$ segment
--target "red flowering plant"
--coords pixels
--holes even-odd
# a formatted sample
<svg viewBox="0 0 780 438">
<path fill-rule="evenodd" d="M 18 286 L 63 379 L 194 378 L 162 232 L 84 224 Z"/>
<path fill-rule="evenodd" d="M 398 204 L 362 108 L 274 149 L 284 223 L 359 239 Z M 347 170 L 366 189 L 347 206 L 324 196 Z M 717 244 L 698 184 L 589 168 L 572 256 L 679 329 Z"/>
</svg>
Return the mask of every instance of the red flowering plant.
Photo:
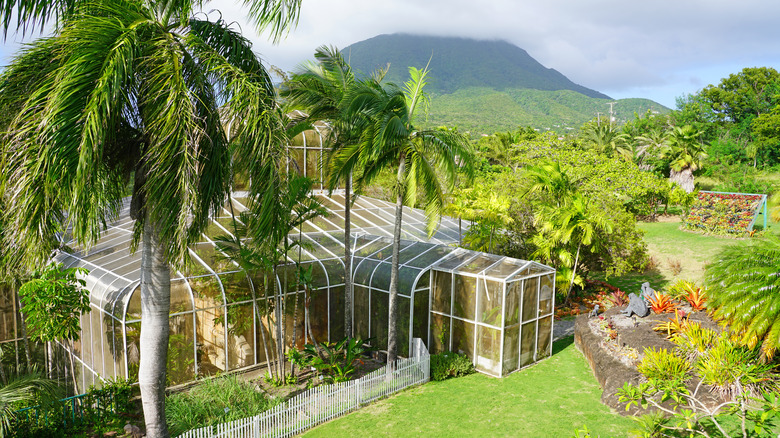
<svg viewBox="0 0 780 438">
<path fill-rule="evenodd" d="M 746 235 L 750 233 L 754 220 L 765 197 L 765 195 L 733 193 L 721 193 L 700 191 L 692 206 L 689 214 L 684 223 L 685 228 L 715 234 Z"/>
</svg>

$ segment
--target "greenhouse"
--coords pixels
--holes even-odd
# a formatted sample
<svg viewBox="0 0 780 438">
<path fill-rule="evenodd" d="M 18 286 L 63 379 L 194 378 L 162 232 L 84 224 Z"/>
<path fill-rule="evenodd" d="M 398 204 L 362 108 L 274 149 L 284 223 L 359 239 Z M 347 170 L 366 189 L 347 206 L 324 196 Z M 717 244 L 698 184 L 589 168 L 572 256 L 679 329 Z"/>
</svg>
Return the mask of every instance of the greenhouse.
<svg viewBox="0 0 780 438">
<path fill-rule="evenodd" d="M 310 326 L 314 340 L 332 342 L 344 338 L 344 191 L 326 192 L 322 183 L 323 132 L 328 128 L 321 126 L 300 136 L 289 150 L 289 165 L 317 181 L 316 199 L 327 209 L 327 215 L 313 219 L 289 234 L 289 238 L 303 241 L 278 268 L 276 277 L 263 273 L 247 274 L 215 247 L 219 236 L 232 236 L 233 222 L 246 208 L 246 194 L 237 191 L 190 249 L 193 263 L 185 272 L 171 272 L 171 295 L 168 385 L 176 385 L 214 374 L 264 365 L 277 344 L 274 314 L 270 310 L 275 290 L 284 292 L 285 345 L 292 346 L 295 331 L 297 348 L 309 341 L 300 313 L 305 290 L 296 281 L 296 266 L 311 269 Z M 468 224 L 444 216 L 432 237 L 426 233 L 426 217 L 422 210 L 406 207 L 403 216 L 399 279 L 399 355 L 406 355 L 413 336 L 423 339 L 432 352 L 451 350 L 467 354 L 480 372 L 500 377 L 551 354 L 554 270 L 541 264 L 455 248 Z M 83 390 L 103 379 L 121 377 L 136 381 L 139 363 L 140 311 L 140 251 L 130 254 L 133 227 L 128 200 L 120 214 L 88 252 L 74 242 L 67 243 L 71 251 L 57 254 L 55 259 L 66 267 L 82 267 L 90 270 L 86 280 L 92 307 L 82 318 L 81 340 L 73 344 L 77 382 Z M 396 205 L 362 195 L 355 200 L 351 211 L 352 273 L 354 285 L 351 315 L 355 336 L 368 339 L 381 350 L 386 348 L 391 246 Z M 16 297 L 8 291 L 0 296 L 0 346 L 19 362 L 22 333 Z"/>
</svg>

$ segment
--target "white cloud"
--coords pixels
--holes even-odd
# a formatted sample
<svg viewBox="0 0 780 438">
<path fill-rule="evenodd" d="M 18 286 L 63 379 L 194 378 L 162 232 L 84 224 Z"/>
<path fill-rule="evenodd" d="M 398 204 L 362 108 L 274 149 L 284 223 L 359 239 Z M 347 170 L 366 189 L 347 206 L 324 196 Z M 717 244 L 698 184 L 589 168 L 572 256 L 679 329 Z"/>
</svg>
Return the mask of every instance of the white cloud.
<svg viewBox="0 0 780 438">
<path fill-rule="evenodd" d="M 577 83 L 617 97 L 628 97 L 626 93 L 642 93 L 630 97 L 651 97 L 668 106 L 673 105 L 675 96 L 693 92 L 747 66 L 780 67 L 780 27 L 775 24 L 780 12 L 780 2 L 761 0 L 661 0 L 640 2 L 611 0 L 522 2 L 507 0 L 480 2 L 461 0 L 366 0 L 358 2 L 352 0 L 304 1 L 299 26 L 277 46 L 270 45 L 265 35 L 258 35 L 235 0 L 218 0 L 208 3 L 204 9 L 220 9 L 227 21 L 238 21 L 245 35 L 255 43 L 255 49 L 269 63 L 288 69 L 311 57 L 316 47 L 325 44 L 342 47 L 380 34 L 401 32 L 434 35 L 506 40 L 524 49 L 545 66 L 556 69 Z M 7 41 L 3 50 L 5 56 L 16 48 Z"/>
</svg>

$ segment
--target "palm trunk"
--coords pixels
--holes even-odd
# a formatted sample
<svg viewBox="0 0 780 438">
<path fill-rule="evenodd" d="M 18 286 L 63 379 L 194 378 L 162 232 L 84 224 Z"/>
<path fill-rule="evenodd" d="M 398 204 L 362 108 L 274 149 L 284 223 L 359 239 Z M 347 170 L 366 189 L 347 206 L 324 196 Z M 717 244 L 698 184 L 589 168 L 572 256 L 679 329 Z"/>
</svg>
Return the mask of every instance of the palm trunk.
<svg viewBox="0 0 780 438">
<path fill-rule="evenodd" d="M 692 193 L 694 189 L 694 178 L 692 170 L 688 166 L 676 172 L 673 168 L 670 172 L 670 181 L 677 183 L 680 187 L 688 193 Z"/>
<path fill-rule="evenodd" d="M 403 208 L 403 184 L 405 168 L 405 157 L 402 155 L 399 162 L 399 167 L 397 177 L 397 195 L 391 266 L 391 273 L 389 291 L 388 316 L 388 326 L 387 363 L 392 364 L 397 358 L 397 314 L 399 262 L 400 243 Z"/>
<path fill-rule="evenodd" d="M 270 313 L 270 303 L 271 299 L 269 295 L 268 280 L 267 270 L 264 274 L 264 285 L 265 303 L 266 313 L 265 318 L 269 324 L 269 338 L 273 339 L 271 332 L 272 321 Z M 265 348 L 267 365 L 272 378 L 277 379 L 275 356 L 275 349 L 271 348 L 269 356 L 269 351 L 265 343 L 265 337 L 263 337 L 264 345 Z M 261 333 L 265 333 L 263 324 L 261 322 Z"/>
<path fill-rule="evenodd" d="M 297 336 L 298 312 L 299 292 L 298 294 L 299 283 L 300 282 L 296 281 L 296 291 L 294 297 L 293 323 L 293 330 L 292 334 L 291 343 L 292 348 L 297 348 Z M 295 363 L 291 361 L 291 375 L 295 377 Z"/>
<path fill-rule="evenodd" d="M 53 357 L 53 352 L 52 341 L 46 342 L 47 370 L 47 374 L 49 379 L 53 379 L 53 370 L 54 366 Z"/>
<path fill-rule="evenodd" d="M 3 367 L 3 353 L 2 346 L 0 346 L 0 382 L 4 385 L 6 385 L 8 381 Z"/>
<path fill-rule="evenodd" d="M 68 349 L 71 354 L 66 353 L 69 359 L 71 378 L 73 382 L 74 391 L 74 395 L 79 395 L 79 390 L 78 385 L 76 381 L 75 374 L 75 365 L 73 357 L 74 352 L 73 341 L 67 342 Z"/>
<path fill-rule="evenodd" d="M 142 264 L 140 286 L 142 313 L 140 340 L 140 360 L 138 377 L 146 428 L 146 436 L 152 438 L 165 438 L 169 436 L 165 415 L 165 400 L 166 370 L 169 334 L 170 292 L 170 271 L 156 227 L 152 225 L 147 217 L 143 232 Z"/>
<path fill-rule="evenodd" d="M 29 342 L 29 338 L 27 332 L 27 328 L 25 315 L 22 308 L 18 292 L 18 290 L 14 292 L 16 296 L 17 303 L 17 307 L 19 310 L 21 322 L 20 327 L 23 340 L 27 370 L 29 372 L 31 369 L 31 352 Z"/>
<path fill-rule="evenodd" d="M 572 270 L 572 274 L 569 287 L 567 293 L 565 302 L 567 306 L 571 300 L 571 293 L 573 288 L 574 280 L 576 276 L 576 271 L 582 242 L 581 241 L 578 245 L 577 253 L 576 254 L 574 264 Z"/>
<path fill-rule="evenodd" d="M 352 280 L 351 231 L 351 220 L 350 216 L 351 212 L 351 174 L 347 178 L 345 184 L 345 235 L 344 239 L 345 255 L 344 265 L 345 269 L 344 316 L 344 336 L 349 339 L 353 336 L 352 329 L 352 289 L 353 291 Z"/>
<path fill-rule="evenodd" d="M 282 293 L 282 288 L 278 286 L 277 277 L 278 270 L 275 264 L 273 271 L 272 280 L 274 282 L 274 286 L 278 291 L 276 294 L 276 303 L 274 311 L 276 319 L 276 333 L 277 337 L 276 350 L 276 360 L 278 375 L 278 379 L 283 379 L 284 375 L 283 365 L 284 337 L 284 331 L 282 325 L 283 318 L 282 317 L 283 312 L 282 305 L 283 300 Z"/>
</svg>

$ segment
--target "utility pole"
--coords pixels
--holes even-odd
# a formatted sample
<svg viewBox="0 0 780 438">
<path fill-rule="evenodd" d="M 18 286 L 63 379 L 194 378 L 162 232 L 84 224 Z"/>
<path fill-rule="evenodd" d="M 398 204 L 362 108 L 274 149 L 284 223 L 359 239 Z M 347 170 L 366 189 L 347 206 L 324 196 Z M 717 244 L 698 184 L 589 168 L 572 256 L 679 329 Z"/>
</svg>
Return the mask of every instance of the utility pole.
<svg viewBox="0 0 780 438">
<path fill-rule="evenodd" d="M 612 126 L 613 114 L 613 105 L 617 103 L 618 102 L 608 102 L 610 103 L 606 103 L 610 106 L 610 110 L 609 114 L 610 114 L 609 118 L 610 126 Z"/>
</svg>

